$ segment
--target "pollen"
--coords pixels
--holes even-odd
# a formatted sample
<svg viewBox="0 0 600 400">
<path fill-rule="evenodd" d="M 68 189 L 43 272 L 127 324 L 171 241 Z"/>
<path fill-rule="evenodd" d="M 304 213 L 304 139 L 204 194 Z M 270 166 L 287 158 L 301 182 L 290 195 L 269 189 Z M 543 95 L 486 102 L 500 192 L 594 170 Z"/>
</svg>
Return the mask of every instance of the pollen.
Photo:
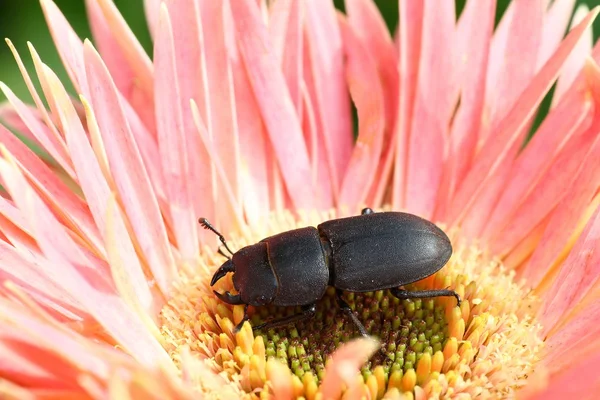
<svg viewBox="0 0 600 400">
<path fill-rule="evenodd" d="M 371 336 L 379 340 L 380 348 L 363 366 L 358 377 L 363 395 L 372 398 L 393 398 L 402 393 L 407 398 L 511 398 L 535 369 L 543 344 L 540 334 L 541 327 L 534 318 L 539 301 L 499 261 L 474 244 L 467 245 L 456 231 L 447 232 L 453 244 L 454 252 L 447 265 L 435 274 L 421 281 L 405 286 L 405 290 L 452 289 L 460 295 L 462 302 L 458 307 L 455 298 L 442 298 L 399 300 L 386 290 L 364 293 L 345 292 L 343 297 Z M 225 260 L 215 249 L 205 249 L 196 266 L 184 269 L 174 293 L 159 315 L 164 346 L 177 365 L 181 366 L 182 351 L 221 375 L 237 398 L 273 398 L 273 386 L 286 387 L 289 394 L 308 399 L 321 399 L 320 387 L 331 355 L 344 343 L 361 336 L 359 330 L 337 305 L 334 288 L 330 288 L 317 305 L 317 312 L 313 318 L 287 326 L 253 331 L 252 327 L 267 321 L 300 312 L 299 307 L 249 307 L 250 318 L 237 333 L 234 328 L 243 318 L 243 306 L 233 306 L 223 303 L 213 294 L 213 290 L 234 292 L 230 273 L 211 289 L 210 277 Z M 279 232 L 320 223 L 335 216 L 335 212 L 306 214 L 295 219 L 290 213 L 276 213 L 258 227 L 243 227 L 239 233 L 227 236 L 230 247 L 237 249 Z"/>
</svg>

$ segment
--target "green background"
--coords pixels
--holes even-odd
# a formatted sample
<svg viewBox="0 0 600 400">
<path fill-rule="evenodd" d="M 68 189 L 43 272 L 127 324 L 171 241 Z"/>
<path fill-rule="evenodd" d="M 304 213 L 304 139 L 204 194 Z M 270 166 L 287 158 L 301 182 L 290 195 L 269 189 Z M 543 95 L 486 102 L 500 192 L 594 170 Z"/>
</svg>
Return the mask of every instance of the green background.
<svg viewBox="0 0 600 400">
<path fill-rule="evenodd" d="M 18 49 L 28 68 L 33 68 L 25 42 L 31 41 L 40 55 L 43 61 L 56 71 L 64 83 L 68 82 L 67 76 L 62 66 L 50 37 L 49 32 L 44 20 L 38 0 L 0 0 L 0 37 L 11 39 Z M 146 25 L 142 5 L 144 0 L 114 0 L 134 32 L 146 49 L 151 53 L 151 45 Z M 15 91 L 17 95 L 29 102 L 30 97 L 23 82 L 12 55 L 4 43 L 0 43 L 0 79 Z M 86 18 L 83 0 L 54 0 L 80 37 L 91 37 Z M 390 28 L 394 29 L 397 22 L 398 0 L 378 0 L 377 2 Z M 510 0 L 498 0 L 498 17 L 500 17 Z M 578 3 L 587 3 L 590 7 L 600 4 L 600 0 L 578 0 Z M 600 33 L 600 18 L 594 25 L 595 37 Z M 464 0 L 457 0 L 457 8 L 460 13 L 464 5 Z M 341 6 L 343 1 L 336 1 L 336 5 Z M 0 92 L 0 101 L 5 99 Z"/>
</svg>

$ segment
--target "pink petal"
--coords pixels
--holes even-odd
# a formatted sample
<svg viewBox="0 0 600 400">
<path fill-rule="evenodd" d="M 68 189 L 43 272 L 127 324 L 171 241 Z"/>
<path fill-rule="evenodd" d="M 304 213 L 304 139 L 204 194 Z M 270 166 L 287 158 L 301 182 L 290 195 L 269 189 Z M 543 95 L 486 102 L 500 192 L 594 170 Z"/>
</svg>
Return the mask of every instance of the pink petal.
<svg viewBox="0 0 600 400">
<path fill-rule="evenodd" d="M 455 71 L 455 60 L 451 49 L 454 42 L 455 29 L 454 0 L 430 0 L 424 3 L 423 30 L 417 88 L 409 143 L 405 203 L 407 210 L 427 218 L 432 216 L 437 198 L 441 179 L 448 135 L 448 126 L 457 98 Z"/>
<path fill-rule="evenodd" d="M 356 339 L 344 344 L 334 352 L 326 366 L 325 374 L 321 386 L 321 394 L 324 399 L 330 399 L 339 398 L 342 393 L 342 388 L 347 385 L 349 391 L 356 383 L 356 378 L 361 367 L 378 348 L 380 344 L 375 340 L 370 338 L 366 339 Z"/>
<path fill-rule="evenodd" d="M 576 0 L 555 0 L 551 2 L 550 6 L 545 14 L 541 45 L 538 58 L 537 69 L 542 67 L 556 49 L 563 38 L 571 17 Z M 572 21 L 572 27 L 580 22 L 582 18 Z M 582 17 L 585 16 L 586 12 Z"/>
<path fill-rule="evenodd" d="M 86 42 L 84 49 L 85 62 L 91 89 L 91 99 L 105 147 L 109 164 L 124 207 L 143 252 L 160 288 L 164 293 L 168 293 L 171 284 L 175 278 L 176 270 L 167 237 L 167 233 L 161 217 L 156 198 L 140 156 L 140 154 L 123 113 L 116 89 L 101 59 L 90 43 Z"/>
<path fill-rule="evenodd" d="M 495 2 L 491 0 L 483 1 L 468 1 L 458 22 L 456 43 L 460 46 L 458 50 L 456 65 L 458 78 L 461 83 L 461 102 L 455 118 L 451 128 L 448 163 L 443 172 L 442 185 L 440 189 L 440 201 L 436 210 L 437 220 L 443 220 L 447 205 L 458 184 L 466 174 L 475 154 L 480 127 L 482 123 L 482 115 L 484 103 L 486 73 L 488 66 L 488 55 L 494 25 L 495 7 Z"/>
<path fill-rule="evenodd" d="M 180 100 L 181 98 L 176 63 L 178 59 L 175 52 L 173 34 L 170 17 L 166 5 L 161 6 L 159 25 L 156 37 L 154 56 L 155 69 L 157 76 L 155 83 L 157 122 L 157 132 L 161 163 L 166 185 L 165 189 L 169 200 L 169 207 L 173 221 L 173 227 L 179 250 L 183 258 L 189 260 L 195 259 L 199 251 L 196 216 L 192 204 L 192 194 L 189 189 L 194 183 L 188 181 L 189 164 L 188 159 L 188 145 L 187 136 L 184 129 L 182 112 Z"/>
<path fill-rule="evenodd" d="M 310 173 L 310 166 L 306 147 L 295 110 L 288 92 L 285 87 L 285 80 L 270 49 L 266 29 L 262 23 L 258 11 L 255 6 L 251 5 L 250 0 L 237 1 L 232 10 L 237 30 L 239 46 L 253 90 L 278 161 L 283 176 L 295 208 L 300 209 L 314 208 L 315 196 Z"/>
<path fill-rule="evenodd" d="M 86 269 L 94 269 L 87 258 L 46 206 L 27 184 L 15 166 L 2 161 L 0 165 L 0 171 L 10 187 L 11 194 L 15 197 L 20 209 L 27 212 L 28 221 L 51 267 L 45 271 L 58 284 L 81 303 L 86 311 L 90 313 L 138 362 L 150 366 L 165 362 L 170 362 L 167 354 L 157 341 L 150 335 L 147 328 L 142 325 L 137 317 L 124 302 L 97 279 L 89 281 L 82 276 Z"/>
<path fill-rule="evenodd" d="M 89 245 L 97 251 L 102 247 L 97 228 L 90 214 L 86 203 L 73 193 L 71 189 L 65 184 L 24 144 L 9 131 L 0 124 L 0 142 L 13 154 L 22 170 L 40 192 L 42 196 L 50 202 L 61 219 L 71 228 L 82 233 L 83 238 L 87 239 Z"/>
<path fill-rule="evenodd" d="M 518 207 L 525 203 L 528 197 L 537 190 L 537 186 L 542 178 L 566 144 L 575 136 L 580 136 L 587 127 L 590 111 L 592 104 L 587 94 L 587 90 L 578 87 L 548 115 L 534 136 L 513 164 L 510 170 L 510 176 L 516 176 L 520 178 L 510 180 L 505 187 L 493 212 L 487 222 L 483 237 L 487 239 L 493 237 L 504 227 L 509 224 Z"/>
<path fill-rule="evenodd" d="M 503 165 L 510 150 L 519 137 L 519 134 L 532 116 L 537 106 L 552 83 L 556 78 L 562 65 L 600 9 L 596 8 L 588 15 L 584 21 L 571 31 L 548 62 L 532 80 L 507 116 L 497 126 L 479 153 L 469 173 L 454 196 L 449 216 L 453 223 L 459 222 L 470 209 L 472 204 L 495 171 Z"/>
<path fill-rule="evenodd" d="M 334 196 L 338 193 L 342 178 L 351 154 L 353 140 L 349 98 L 344 79 L 343 45 L 333 1 L 311 0 L 305 2 L 306 30 L 309 48 L 311 53 L 312 73 L 317 89 L 316 106 L 322 111 L 320 115 L 322 131 L 333 188 Z"/>
<path fill-rule="evenodd" d="M 239 137 L 232 68 L 229 58 L 229 47 L 233 45 L 233 30 L 230 19 L 228 2 L 216 2 L 208 0 L 202 0 L 199 7 L 204 40 L 203 43 L 206 62 L 206 85 L 204 89 L 208 95 L 206 105 L 208 114 L 205 120 L 210 137 L 214 144 L 216 154 L 220 159 L 235 198 L 239 197 L 239 174 L 240 162 Z M 228 230 L 233 228 L 231 215 L 238 212 L 224 207 L 216 207 L 216 223 L 222 230 Z M 217 179 L 217 199 L 228 196 Z M 224 206 L 232 203 L 225 202 Z"/>
<path fill-rule="evenodd" d="M 397 148 L 394 167 L 392 190 L 392 209 L 402 209 L 405 205 L 405 193 L 408 163 L 408 150 L 410 130 L 412 122 L 414 102 L 418 78 L 424 8 L 423 1 L 402 1 L 398 4 L 400 8 L 399 35 L 399 44 L 400 48 L 399 57 L 400 62 L 399 71 L 400 81 L 398 111 L 397 118 L 399 122 L 396 126 Z"/>
<path fill-rule="evenodd" d="M 190 99 L 194 99 L 204 109 L 206 104 L 210 104 L 209 95 L 207 88 L 206 64 L 204 46 L 204 41 L 197 1 L 185 2 L 170 0 L 166 3 L 172 20 L 179 22 L 172 26 L 175 56 L 176 75 L 179 83 L 179 96 L 178 100 L 182 116 L 184 138 L 186 143 L 187 161 L 187 177 L 189 185 L 188 189 L 196 217 L 202 216 L 214 221 L 215 214 L 214 207 L 212 172 L 210 164 L 206 162 L 209 158 L 197 133 L 190 105 Z M 206 232 L 196 224 L 196 228 L 202 232 Z M 211 240 L 215 238 L 211 234 Z M 206 117 L 205 111 L 202 116 Z"/>
<path fill-rule="evenodd" d="M 75 110 L 64 88 L 55 75 L 48 75 L 49 84 L 54 100 L 58 106 L 58 116 L 61 120 L 69 149 L 81 184 L 81 188 L 95 220 L 96 224 L 100 229 L 105 242 L 108 234 L 106 230 L 107 224 L 107 207 L 111 197 L 111 190 L 103 175 L 94 153 L 87 139 L 87 135 Z M 139 261 L 123 220 L 118 215 L 112 217 L 112 235 L 118 238 L 116 245 L 119 257 L 123 260 L 124 272 L 134 291 L 136 301 L 142 304 L 143 309 L 150 310 L 154 303 Z"/>
<path fill-rule="evenodd" d="M 152 37 L 152 38 L 156 38 L 156 33 L 158 29 L 159 13 L 161 2 L 161 0 L 144 0 L 144 8 L 145 12 L 146 20 L 148 24 L 149 31 Z"/>
<path fill-rule="evenodd" d="M 350 161 L 343 179 L 338 202 L 338 206 L 352 211 L 363 205 L 374 180 L 382 148 L 384 129 L 386 125 L 384 95 L 376 65 L 365 47 L 348 23 L 340 17 L 340 25 L 347 56 L 347 79 L 350 92 L 358 113 L 359 128 L 357 140 L 354 147 Z"/>
<path fill-rule="evenodd" d="M 586 59 L 590 54 L 593 44 L 593 33 L 591 27 L 578 44 L 571 55 L 565 63 L 565 65 L 558 80 L 552 101 L 555 106 L 562 97 L 573 85 L 573 83 L 583 67 Z M 572 25 L 575 25 L 581 21 L 590 10 L 584 5 L 580 5 L 577 9 L 573 17 Z M 573 0 L 569 0 L 572 4 Z M 556 1 L 555 4 L 553 8 L 556 7 Z"/>
<path fill-rule="evenodd" d="M 538 314 L 538 318 L 544 327 L 544 334 L 550 331 L 572 308 L 576 306 L 579 302 L 596 283 L 600 274 L 600 253 L 595 251 L 600 240 L 600 209 L 598 209 L 588 224 L 563 264 L 558 275 L 550 289 Z"/>
</svg>

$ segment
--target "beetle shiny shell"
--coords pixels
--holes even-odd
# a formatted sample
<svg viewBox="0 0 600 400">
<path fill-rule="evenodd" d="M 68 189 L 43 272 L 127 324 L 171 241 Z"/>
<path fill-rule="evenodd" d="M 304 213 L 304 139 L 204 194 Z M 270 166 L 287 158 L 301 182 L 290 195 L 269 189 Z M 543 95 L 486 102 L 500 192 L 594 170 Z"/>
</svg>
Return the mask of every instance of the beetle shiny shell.
<svg viewBox="0 0 600 400">
<path fill-rule="evenodd" d="M 213 275 L 211 286 L 228 273 L 233 272 L 233 283 L 238 294 L 214 292 L 218 298 L 227 303 L 245 305 L 244 317 L 237 329 L 248 319 L 247 311 L 248 305 L 261 306 L 270 304 L 278 306 L 302 306 L 302 313 L 260 324 L 253 329 L 269 328 L 294 323 L 315 315 L 317 301 L 323 297 L 328 286 L 336 288 L 338 306 L 351 318 L 364 336 L 368 333 L 341 296 L 343 291 L 362 292 L 389 289 L 392 294 L 400 299 L 454 296 L 460 305 L 460 297 L 454 291 L 445 289 L 417 291 L 406 291 L 398 287 L 426 278 L 441 269 L 447 262 L 452 254 L 452 245 L 447 235 L 432 222 L 411 214 L 399 212 L 375 213 L 367 207 L 360 216 L 356 216 L 330 220 L 313 227 L 300 228 L 268 237 L 255 244 L 247 246 L 234 253 L 229 249 L 223 236 L 205 219 L 200 219 L 200 223 L 217 234 L 222 242 L 232 255 Z"/>
</svg>

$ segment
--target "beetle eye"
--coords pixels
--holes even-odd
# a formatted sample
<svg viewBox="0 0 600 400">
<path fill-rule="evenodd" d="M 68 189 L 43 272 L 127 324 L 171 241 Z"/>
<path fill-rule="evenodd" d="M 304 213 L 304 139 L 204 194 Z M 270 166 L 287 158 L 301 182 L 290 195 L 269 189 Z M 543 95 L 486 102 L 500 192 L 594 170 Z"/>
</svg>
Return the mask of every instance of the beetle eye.
<svg viewBox="0 0 600 400">
<path fill-rule="evenodd" d="M 268 299 L 263 295 L 259 296 L 257 296 L 255 300 L 256 304 L 261 305 L 265 305 L 269 303 L 269 299 Z"/>
</svg>

